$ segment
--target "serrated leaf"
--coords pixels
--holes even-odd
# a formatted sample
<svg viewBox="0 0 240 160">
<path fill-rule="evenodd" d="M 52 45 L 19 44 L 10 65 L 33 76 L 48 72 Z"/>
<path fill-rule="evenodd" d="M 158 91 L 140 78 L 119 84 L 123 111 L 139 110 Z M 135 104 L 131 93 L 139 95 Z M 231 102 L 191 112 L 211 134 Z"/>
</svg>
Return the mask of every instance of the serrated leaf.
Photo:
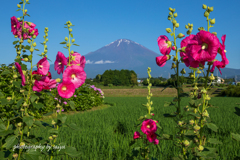
<svg viewBox="0 0 240 160">
<path fill-rule="evenodd" d="M 195 135 L 194 131 L 192 130 L 186 130 L 188 131 L 184 134 L 187 135 Z"/>
<path fill-rule="evenodd" d="M 237 141 L 240 141 L 240 135 L 238 134 L 231 133 L 232 138 Z"/>
<path fill-rule="evenodd" d="M 13 44 L 14 45 L 18 43 L 20 41 L 18 40 L 16 41 L 14 41 Z"/>
<path fill-rule="evenodd" d="M 58 114 L 57 117 L 57 119 L 61 121 L 62 123 L 66 123 L 65 122 L 67 118 L 67 115 L 63 114 Z"/>
<path fill-rule="evenodd" d="M 0 124 L 0 132 L 7 130 L 6 129 L 6 127 L 2 121 Z"/>
<path fill-rule="evenodd" d="M 17 139 L 16 140 L 16 135 L 10 135 L 12 136 L 8 136 L 5 141 L 7 142 L 3 145 L 7 148 L 5 149 L 9 149 L 13 147 L 16 143 Z"/>
<path fill-rule="evenodd" d="M 38 97 L 37 95 L 33 94 L 31 94 L 31 96 L 30 100 L 33 104 L 34 102 Z"/>
<path fill-rule="evenodd" d="M 74 101 L 69 101 L 69 104 L 72 110 L 75 110 L 75 105 Z"/>
<path fill-rule="evenodd" d="M 41 154 L 37 149 L 36 152 L 34 148 L 30 148 L 32 149 L 26 150 L 28 151 L 24 153 L 23 151 L 23 155 L 24 159 L 29 160 L 40 160 L 39 156 L 41 156 Z"/>
<path fill-rule="evenodd" d="M 39 103 L 35 103 L 34 101 L 33 105 L 35 108 L 40 109 L 44 107 L 44 105 L 43 104 L 38 102 Z"/>
<path fill-rule="evenodd" d="M 74 130 L 80 130 L 80 129 L 75 123 L 71 123 L 69 124 L 65 124 L 65 125 Z"/>
<path fill-rule="evenodd" d="M 75 44 L 72 45 L 79 46 L 81 45 Z"/>
<path fill-rule="evenodd" d="M 214 124 L 212 123 L 207 123 L 207 125 L 206 123 L 207 127 L 215 132 L 217 132 L 218 127 Z"/>
<path fill-rule="evenodd" d="M 27 125 L 27 126 L 31 127 L 32 126 L 34 121 L 33 122 L 34 117 L 30 116 L 26 116 L 28 117 L 24 116 L 23 119 L 23 123 L 24 121 Z"/>
<path fill-rule="evenodd" d="M 13 81 L 14 86 L 17 86 L 15 87 L 20 88 L 21 84 L 21 82 L 17 81 Z"/>
<path fill-rule="evenodd" d="M 209 138 L 208 142 L 212 144 L 221 144 L 223 143 L 219 141 L 215 138 Z"/>
<path fill-rule="evenodd" d="M 59 44 L 66 44 L 66 42 L 62 42 Z"/>
<path fill-rule="evenodd" d="M 17 106 L 18 108 L 21 104 L 22 106 L 22 104 L 24 100 L 22 97 L 19 101 L 18 99 Z"/>
<path fill-rule="evenodd" d="M 66 154 L 73 158 L 78 157 L 79 157 L 81 153 L 77 152 L 75 147 L 71 147 L 67 146 L 65 149 L 65 154 Z"/>
<path fill-rule="evenodd" d="M 6 75 L 12 73 L 8 70 L 4 70 L 1 74 L 2 75 Z"/>
</svg>

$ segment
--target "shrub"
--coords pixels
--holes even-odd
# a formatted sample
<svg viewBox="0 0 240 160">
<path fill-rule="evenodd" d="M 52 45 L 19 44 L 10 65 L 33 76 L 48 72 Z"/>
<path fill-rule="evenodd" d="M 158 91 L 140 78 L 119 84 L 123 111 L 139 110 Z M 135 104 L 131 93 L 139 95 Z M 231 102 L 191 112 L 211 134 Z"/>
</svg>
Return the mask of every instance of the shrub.
<svg viewBox="0 0 240 160">
<path fill-rule="evenodd" d="M 113 84 L 108 84 L 108 87 L 113 87 Z"/>
</svg>

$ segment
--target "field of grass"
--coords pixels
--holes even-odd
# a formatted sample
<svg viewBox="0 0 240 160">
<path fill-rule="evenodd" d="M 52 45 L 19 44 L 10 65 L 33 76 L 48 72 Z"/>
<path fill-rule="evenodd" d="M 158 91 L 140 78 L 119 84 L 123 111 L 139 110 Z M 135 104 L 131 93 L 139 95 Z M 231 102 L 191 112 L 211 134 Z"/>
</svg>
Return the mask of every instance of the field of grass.
<svg viewBox="0 0 240 160">
<path fill-rule="evenodd" d="M 81 154 L 81 156 L 75 159 L 84 160 L 127 160 L 130 155 L 132 154 L 128 144 L 133 138 L 134 131 L 139 131 L 142 135 L 140 128 L 136 128 L 134 127 L 136 119 L 147 113 L 147 109 L 140 104 L 147 104 L 146 94 L 145 97 L 106 97 L 104 101 L 107 102 L 116 103 L 116 106 L 106 107 L 103 109 L 82 113 L 77 113 L 69 115 L 67 121 L 76 123 L 82 130 L 77 131 L 64 128 L 60 128 L 60 134 L 57 140 L 57 143 L 64 142 L 68 145 L 76 147 Z M 217 138 L 224 143 L 221 145 L 206 145 L 210 147 L 216 146 L 219 153 L 219 160 L 233 160 L 236 155 L 240 153 L 240 143 L 232 140 L 230 136 L 231 132 L 236 133 L 240 133 L 240 118 L 235 113 L 235 107 L 239 107 L 236 103 L 240 103 L 239 98 L 227 97 L 213 97 L 209 102 L 219 108 L 212 108 L 208 109 L 211 119 L 219 128 L 218 132 L 216 133 L 206 128 L 204 132 L 208 137 Z M 174 134 L 176 130 L 174 126 L 175 124 L 172 119 L 167 119 L 163 117 L 163 113 L 169 113 L 175 111 L 174 107 L 163 107 L 165 101 L 171 101 L 172 97 L 152 97 L 154 112 L 154 120 L 158 120 L 164 131 L 158 130 L 157 133 L 160 134 L 165 133 L 170 134 Z M 158 142 L 163 153 L 162 153 L 152 144 L 150 148 L 150 156 L 158 159 L 159 160 L 168 160 L 179 153 L 179 149 L 175 147 L 171 141 L 161 140 Z M 45 130 L 35 130 L 34 134 L 38 136 L 42 136 L 46 138 L 49 136 Z M 186 106 L 189 100 L 188 98 L 184 98 L 181 102 L 182 106 Z M 45 122 L 51 122 L 51 119 L 46 119 Z M 67 159 L 67 157 L 63 157 L 63 159 Z M 141 144 L 139 141 L 137 144 Z M 72 159 L 69 156 L 68 159 Z"/>
</svg>

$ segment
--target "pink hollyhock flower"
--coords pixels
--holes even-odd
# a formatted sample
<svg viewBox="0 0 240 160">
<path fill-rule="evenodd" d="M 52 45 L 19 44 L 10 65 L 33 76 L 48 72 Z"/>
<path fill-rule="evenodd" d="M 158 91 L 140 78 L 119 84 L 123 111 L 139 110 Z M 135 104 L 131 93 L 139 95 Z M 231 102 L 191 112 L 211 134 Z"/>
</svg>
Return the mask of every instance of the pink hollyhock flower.
<svg viewBox="0 0 240 160">
<path fill-rule="evenodd" d="M 207 61 L 209 62 L 215 59 L 220 43 L 217 37 L 213 34 L 207 31 L 200 30 L 202 31 L 198 32 L 188 44 L 185 50 L 187 54 L 188 57 L 192 57 L 195 61 L 203 62 Z"/>
<path fill-rule="evenodd" d="M 15 62 L 15 65 L 18 70 L 19 74 L 20 73 L 22 80 L 22 86 L 25 86 L 25 81 L 26 83 L 25 76 L 22 71 L 20 64 L 17 62 Z"/>
<path fill-rule="evenodd" d="M 191 40 L 196 36 L 192 34 L 193 35 L 190 35 L 184 39 L 182 40 L 180 46 L 181 44 L 181 48 L 187 47 L 187 46 Z M 183 52 L 180 52 L 180 57 L 183 57 L 183 60 L 186 66 L 188 67 L 190 64 L 189 65 L 189 60 L 187 54 Z"/>
<path fill-rule="evenodd" d="M 156 146 L 159 142 L 159 140 L 157 139 L 155 139 L 154 143 Z"/>
<path fill-rule="evenodd" d="M 137 131 L 135 132 L 134 133 L 133 139 L 134 137 L 134 139 L 138 139 L 140 137 L 140 133 Z"/>
<path fill-rule="evenodd" d="M 166 35 L 162 35 L 157 38 L 159 39 L 157 39 L 160 52 L 164 55 L 169 55 L 171 51 L 171 41 L 169 41 L 168 37 L 164 36 Z"/>
<path fill-rule="evenodd" d="M 34 83 L 33 90 L 39 92 L 43 90 L 43 89 L 48 90 L 52 88 L 56 88 L 56 83 L 57 83 L 55 79 L 51 79 L 51 81 L 47 76 L 43 76 L 45 77 L 41 77 L 43 78 L 39 81 L 36 80 Z"/>
<path fill-rule="evenodd" d="M 31 38 L 32 36 L 30 34 L 32 31 L 34 36 L 35 35 L 38 36 L 39 32 L 38 34 L 38 29 L 35 29 L 36 25 L 34 23 L 25 21 L 24 24 L 24 28 L 27 29 L 27 32 L 24 32 L 23 37 L 24 40 L 28 38 Z M 18 35 L 19 38 L 21 38 L 22 34 L 22 28 L 23 27 L 19 28 Z M 19 26 L 22 26 L 22 22 L 18 23 L 21 25 Z"/>
<path fill-rule="evenodd" d="M 151 132 L 156 132 L 157 128 L 155 121 L 154 121 L 151 119 L 148 119 L 144 120 L 142 124 L 141 129 L 144 134 L 147 134 Z"/>
<path fill-rule="evenodd" d="M 17 35 L 17 32 L 21 27 L 19 22 L 15 16 L 11 17 L 11 30 L 12 28 L 11 32 L 14 34 L 12 35 Z"/>
<path fill-rule="evenodd" d="M 172 50 L 176 50 L 176 47 L 174 46 L 172 46 Z"/>
<path fill-rule="evenodd" d="M 55 98 L 53 99 L 57 100 L 59 99 Z"/>
<path fill-rule="evenodd" d="M 156 62 L 158 66 L 163 67 L 166 63 L 166 62 L 168 59 L 169 58 L 165 55 L 163 56 L 156 57 Z"/>
<path fill-rule="evenodd" d="M 153 132 L 149 132 L 147 135 L 146 133 L 147 137 L 147 138 L 150 143 L 155 142 L 155 141 L 157 137 L 157 135 Z"/>
<path fill-rule="evenodd" d="M 66 101 L 63 102 L 66 106 L 67 102 Z"/>
<path fill-rule="evenodd" d="M 85 66 L 86 61 L 84 56 L 80 56 L 82 55 L 76 52 L 75 52 L 71 55 L 74 56 L 75 56 L 75 60 L 70 62 L 70 64 L 79 64 L 80 66 L 80 67 L 84 68 Z M 69 56 L 67 59 L 67 62 L 69 62 Z"/>
<path fill-rule="evenodd" d="M 77 97 L 75 94 L 74 97 Z"/>
<path fill-rule="evenodd" d="M 74 84 L 75 88 L 77 88 L 81 86 L 85 81 L 86 77 L 86 74 L 82 67 L 76 65 L 72 65 L 74 66 L 67 67 L 63 74 L 63 81 L 70 81 Z"/>
<path fill-rule="evenodd" d="M 54 65 L 54 69 L 58 71 L 57 72 L 59 75 L 62 71 L 63 74 L 64 66 L 67 65 L 67 60 L 63 53 L 58 51 Z"/>
<path fill-rule="evenodd" d="M 37 64 L 37 69 L 38 67 L 37 72 L 42 75 L 46 75 L 48 73 L 50 66 L 49 62 L 48 62 L 46 57 L 42 58 Z"/>
<path fill-rule="evenodd" d="M 226 57 L 225 43 L 226 35 L 224 35 L 220 38 L 222 39 L 222 44 L 220 44 L 220 47 L 218 51 L 220 54 L 222 58 L 222 61 L 221 62 L 219 61 L 218 60 L 213 62 L 213 65 L 210 71 L 211 72 L 213 72 L 216 66 L 218 68 L 221 75 L 222 75 L 222 73 L 220 69 L 221 68 L 225 68 L 226 65 L 229 64 L 229 61 Z"/>
<path fill-rule="evenodd" d="M 32 73 L 32 75 L 37 74 L 38 75 L 42 75 L 40 74 L 39 74 L 37 70 L 34 70 Z M 49 79 L 52 79 L 51 73 L 48 71 L 47 76 Z"/>
<path fill-rule="evenodd" d="M 75 91 L 75 88 L 74 84 L 70 81 L 63 81 L 63 82 L 59 84 L 57 88 L 58 92 L 59 95 L 63 98 L 68 98 L 72 97 Z"/>
<path fill-rule="evenodd" d="M 62 109 L 62 113 L 64 110 L 65 109 Z M 60 110 L 57 110 L 58 113 Z"/>
</svg>

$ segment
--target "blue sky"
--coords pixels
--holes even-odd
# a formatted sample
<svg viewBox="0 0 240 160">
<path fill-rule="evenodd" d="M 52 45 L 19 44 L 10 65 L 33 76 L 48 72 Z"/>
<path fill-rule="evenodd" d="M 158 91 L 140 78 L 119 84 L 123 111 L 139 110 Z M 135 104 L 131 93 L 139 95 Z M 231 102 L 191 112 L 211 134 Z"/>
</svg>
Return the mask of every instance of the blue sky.
<svg viewBox="0 0 240 160">
<path fill-rule="evenodd" d="M 216 22 L 213 28 L 210 28 L 210 32 L 217 32 L 219 40 L 223 34 L 226 34 L 226 43 L 227 57 L 229 60 L 228 68 L 240 69 L 239 63 L 240 59 L 239 40 L 240 34 L 238 29 L 240 25 L 239 11 L 240 1 L 238 0 L 186 0 L 174 0 L 170 1 L 156 0 L 84 0 L 29 0 L 30 5 L 26 4 L 26 8 L 31 17 L 26 17 L 25 20 L 35 23 L 40 35 L 35 40 L 37 47 L 40 51 L 34 51 L 33 56 L 33 64 L 36 64 L 41 57 L 36 54 L 41 54 L 44 48 L 41 44 L 44 40 L 44 28 L 48 27 L 48 58 L 52 61 L 50 64 L 54 63 L 58 51 L 62 51 L 67 58 L 68 56 L 68 50 L 63 48 L 65 46 L 58 43 L 63 42 L 66 35 L 68 38 L 68 31 L 64 25 L 67 21 L 71 21 L 74 26 L 72 27 L 73 31 L 72 33 L 75 39 L 75 42 L 81 46 L 72 46 L 71 49 L 83 55 L 96 50 L 116 40 L 125 38 L 134 41 L 159 54 L 160 56 L 159 48 L 157 44 L 157 38 L 161 35 L 167 35 L 171 41 L 173 38 L 164 30 L 167 28 L 172 28 L 172 23 L 166 19 L 169 12 L 168 7 L 175 8 L 178 15 L 177 20 L 180 25 L 176 32 L 186 34 L 185 24 L 189 23 L 193 23 L 193 35 L 198 32 L 197 28 L 203 26 L 206 30 L 207 26 L 206 18 L 203 15 L 204 11 L 202 8 L 202 3 L 210 6 L 214 6 L 214 11 L 210 14 L 210 18 L 215 18 Z M 11 31 L 11 23 L 10 18 L 13 16 L 18 17 L 22 16 L 22 11 L 16 12 L 18 4 L 21 0 L 1 1 L 1 36 L 0 43 L 1 53 L 0 64 L 9 64 L 13 62 L 16 56 L 16 52 L 12 42 L 16 40 Z M 176 43 L 180 48 L 180 39 Z M 220 54 L 216 58 L 221 61 Z M 31 63 L 26 63 L 29 69 Z M 28 44 L 26 41 L 24 45 Z M 25 52 L 29 54 L 30 52 Z"/>
</svg>

